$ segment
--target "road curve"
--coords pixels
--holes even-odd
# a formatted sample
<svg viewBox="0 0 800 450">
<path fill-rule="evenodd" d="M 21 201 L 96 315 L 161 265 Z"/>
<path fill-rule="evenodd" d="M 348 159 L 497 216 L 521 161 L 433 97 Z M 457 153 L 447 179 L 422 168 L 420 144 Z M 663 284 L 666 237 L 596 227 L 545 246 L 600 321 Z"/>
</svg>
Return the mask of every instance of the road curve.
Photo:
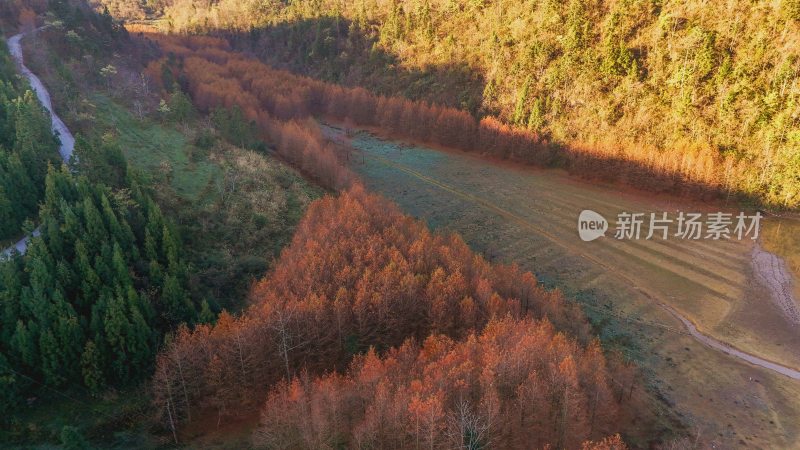
<svg viewBox="0 0 800 450">
<path fill-rule="evenodd" d="M 800 380 L 800 371 L 766 360 L 739 350 L 727 344 L 710 337 L 698 331 L 695 325 L 688 319 L 666 304 L 659 303 L 659 306 L 671 313 L 674 317 L 681 321 L 692 336 L 697 340 L 707 346 L 714 349 L 757 366 L 772 370 L 779 373 L 794 379 Z"/>
<path fill-rule="evenodd" d="M 7 42 L 10 54 L 16 63 L 21 74 L 27 78 L 34 92 L 41 103 L 49 113 L 51 117 L 51 127 L 54 133 L 59 137 L 60 141 L 59 153 L 64 163 L 68 163 L 73 154 L 74 146 L 74 137 L 59 116 L 54 112 L 50 95 L 39 78 L 29 69 L 25 66 L 21 44 L 21 39 L 28 33 L 20 33 L 9 38 Z M 0 254 L 0 259 L 6 258 L 14 252 L 24 253 L 26 249 L 31 236 L 27 236 L 13 245 L 3 250 Z M 38 229 L 31 233 L 33 237 L 40 235 Z"/>
</svg>

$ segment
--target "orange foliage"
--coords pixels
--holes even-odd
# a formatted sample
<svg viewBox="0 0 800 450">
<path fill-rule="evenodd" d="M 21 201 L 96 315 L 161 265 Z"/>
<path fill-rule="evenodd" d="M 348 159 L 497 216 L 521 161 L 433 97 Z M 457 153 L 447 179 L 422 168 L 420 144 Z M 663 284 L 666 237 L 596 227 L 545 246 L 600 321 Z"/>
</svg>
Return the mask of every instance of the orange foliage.
<svg viewBox="0 0 800 450">
<path fill-rule="evenodd" d="M 341 189 L 350 186 L 354 177 L 351 172 L 344 167 L 341 161 L 346 155 L 338 155 L 336 145 L 327 141 L 313 121 L 309 120 L 303 122 L 297 121 L 284 122 L 276 121 L 266 121 L 262 126 L 276 145 L 276 149 L 279 155 L 305 173 L 313 174 L 323 184 L 332 188 Z"/>
<path fill-rule="evenodd" d="M 576 305 L 567 304 L 559 292 L 542 290 L 534 276 L 513 266 L 494 266 L 472 253 L 459 237 L 431 234 L 424 225 L 400 213 L 394 205 L 356 185 L 336 198 L 327 197 L 313 203 L 272 273 L 252 289 L 252 305 L 240 318 L 222 314 L 216 325 L 181 330 L 158 357 L 154 385 L 156 402 L 172 423 L 191 419 L 192 412 L 212 408 L 221 417 L 258 405 L 271 386 L 289 379 L 269 397 L 260 439 L 279 439 L 283 445 L 317 447 L 326 441 L 320 430 L 345 437 L 355 445 L 399 446 L 411 436 L 434 447 L 444 446 L 453 434 L 453 427 L 481 426 L 506 447 L 518 447 L 532 442 L 576 448 L 586 438 L 610 433 L 623 391 L 609 388 L 611 373 L 597 343 L 589 341 L 588 325 Z M 377 97 L 362 89 L 347 89 L 279 71 L 230 51 L 222 40 L 155 37 L 172 57 L 151 64 L 146 71 L 149 77 L 159 78 L 166 60 L 172 73 L 180 75 L 199 110 L 238 106 L 246 119 L 258 125 L 280 156 L 332 188 L 352 187 L 352 175 L 341 165 L 345 155 L 326 139 L 309 117 L 322 116 L 363 126 L 378 126 L 397 134 L 442 145 L 492 152 L 494 156 L 519 158 L 540 142 L 535 135 L 506 127 L 490 117 L 478 122 L 464 112 L 396 98 Z M 311 375 L 347 368 L 354 355 L 372 349 L 355 359 L 347 376 L 332 375 L 312 381 Z M 624 365 L 618 372 L 622 388 L 632 382 Z M 340 415 L 351 406 L 355 395 L 364 408 Z M 545 146 L 538 154 L 544 164 L 551 154 Z M 302 426 L 310 416 L 320 427 Z M 554 331 L 567 330 L 571 338 Z M 413 342 L 426 342 L 420 349 Z"/>
<path fill-rule="evenodd" d="M 591 441 L 583 443 L 582 450 L 626 450 L 627 447 L 622 440 L 619 434 L 613 436 L 607 437 L 600 441 L 596 442 Z"/>
<path fill-rule="evenodd" d="M 444 354 L 476 351 L 500 344 L 496 357 L 514 352 L 521 358 L 535 344 L 540 356 L 528 355 L 525 364 L 514 369 L 509 361 L 491 360 L 492 367 L 528 371 L 515 377 L 542 377 L 554 370 L 575 375 L 570 382 L 566 377 L 557 384 L 571 393 L 557 407 L 584 418 L 570 423 L 584 431 L 568 431 L 580 437 L 595 431 L 604 431 L 613 418 L 607 384 L 609 372 L 599 346 L 590 342 L 588 325 L 576 304 L 568 304 L 559 292 L 541 289 L 532 273 L 524 273 L 514 266 L 494 266 L 472 252 L 458 236 L 433 234 L 422 224 L 402 214 L 395 205 L 357 185 L 335 198 L 326 197 L 313 203 L 272 272 L 252 289 L 252 304 L 240 318 L 222 314 L 215 326 L 202 325 L 191 331 L 182 329 L 158 357 L 154 386 L 156 403 L 166 418 L 176 421 L 191 419 L 192 412 L 212 408 L 222 416 L 258 405 L 272 385 L 306 371 L 312 374 L 345 369 L 354 355 L 371 348 L 383 351 L 408 344 L 409 338 L 426 343 L 420 357 L 432 358 L 445 370 Z M 428 392 L 414 403 L 420 423 L 435 427 L 436 420 L 426 408 L 447 412 L 452 403 L 430 404 Z M 510 408 L 509 397 L 539 394 L 504 390 L 498 401 Z M 473 372 L 463 389 L 478 389 L 481 372 Z M 531 368 L 545 360 L 530 361 L 548 354 L 546 371 L 533 373 Z M 452 399 L 457 386 L 442 385 L 444 399 Z M 396 384 L 374 394 L 392 396 L 402 384 Z M 371 379 L 382 378 L 385 365 L 381 360 Z M 492 356 L 487 353 L 474 363 L 483 368 Z M 493 323 L 480 339 L 470 335 L 483 329 Z M 502 333 L 517 336 L 494 342 Z M 456 345 L 449 339 L 465 339 L 469 343 Z M 554 332 L 554 328 L 567 331 L 572 338 Z M 368 377 L 369 364 L 359 369 Z M 298 397 L 300 391 L 286 394 L 289 398 Z M 615 401 L 622 401 L 623 395 L 616 391 Z M 542 383 L 556 383 L 544 377 Z M 498 413 L 511 414 L 501 407 Z M 578 341 L 588 346 L 581 350 Z"/>
<path fill-rule="evenodd" d="M 322 94 L 308 89 L 289 89 L 290 83 L 282 84 L 283 80 L 277 79 L 262 65 L 240 57 L 228 50 L 226 41 L 208 37 L 195 37 L 179 42 L 167 39 L 160 42 L 161 49 L 182 58 L 180 66 L 170 66 L 167 57 L 149 62 L 144 74 L 163 90 L 162 69 L 166 66 L 174 72 L 183 75 L 194 104 L 200 111 L 209 112 L 219 107 L 228 108 L 238 107 L 246 120 L 257 125 L 264 135 L 273 145 L 280 156 L 327 187 L 338 189 L 347 188 L 355 177 L 341 162 L 350 152 L 341 151 L 324 137 L 315 123 L 307 119 L 310 114 L 309 109 Z M 277 89 L 284 94 L 269 94 Z"/>
<path fill-rule="evenodd" d="M 164 52 L 188 59 L 203 59 L 208 65 L 201 65 L 198 61 L 186 66 L 186 73 L 201 105 L 208 105 L 211 90 L 224 99 L 221 103 L 241 102 L 242 109 L 259 107 L 271 117 L 282 120 L 299 119 L 315 116 L 360 127 L 379 127 L 391 135 L 541 166 L 562 167 L 575 174 L 586 177 L 625 182 L 638 187 L 659 191 L 674 191 L 715 194 L 725 187 L 717 174 L 726 172 L 720 168 L 724 161 L 712 152 L 679 148 L 680 158 L 674 157 L 675 152 L 664 152 L 644 146 L 633 148 L 615 148 L 594 145 L 565 147 L 554 145 L 531 131 L 509 126 L 492 117 L 478 120 L 461 110 L 398 98 L 377 96 L 361 88 L 347 88 L 274 69 L 250 57 L 231 51 L 226 41 L 214 38 L 194 36 L 169 36 L 152 34 L 146 36 L 158 42 Z M 226 77 L 236 86 L 226 83 L 213 84 L 205 73 L 196 71 L 200 67 L 210 70 L 209 74 Z M 212 83 L 202 89 L 196 85 Z"/>
<path fill-rule="evenodd" d="M 158 33 L 158 28 L 154 25 L 147 23 L 125 23 L 124 27 L 130 34 L 147 33 Z"/>
<path fill-rule="evenodd" d="M 149 81 L 153 83 L 161 90 L 165 89 L 162 78 L 162 68 L 165 61 L 162 59 L 157 59 L 149 62 L 144 69 L 143 74 Z"/>
<path fill-rule="evenodd" d="M 19 14 L 19 19 L 20 29 L 23 31 L 29 31 L 33 30 L 36 26 L 37 14 L 33 9 L 27 7 L 23 7 Z"/>
<path fill-rule="evenodd" d="M 322 448 L 324 443 L 339 442 L 343 447 L 404 448 L 481 448 L 490 443 L 492 448 L 576 448 L 593 435 L 604 435 L 614 428 L 617 405 L 612 396 L 602 354 L 579 346 L 576 342 L 556 333 L 552 325 L 545 321 L 506 319 L 492 319 L 480 335 L 473 334 L 459 343 L 441 335 L 428 337 L 420 348 L 410 340 L 379 358 L 373 350 L 356 357 L 345 375 L 333 374 L 313 379 L 306 374 L 281 384 L 270 393 L 262 412 L 261 424 L 254 434 L 254 444 L 266 448 Z M 585 442 L 584 449 L 625 449 L 617 435 L 597 443 Z M 596 408 L 604 411 L 602 416 L 592 413 Z"/>
</svg>

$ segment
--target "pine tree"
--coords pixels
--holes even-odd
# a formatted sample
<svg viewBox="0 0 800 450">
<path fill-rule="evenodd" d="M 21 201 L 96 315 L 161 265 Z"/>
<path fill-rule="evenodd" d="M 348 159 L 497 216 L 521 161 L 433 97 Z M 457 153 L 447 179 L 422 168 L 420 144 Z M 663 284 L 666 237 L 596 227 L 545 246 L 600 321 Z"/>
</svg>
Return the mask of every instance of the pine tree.
<svg viewBox="0 0 800 450">
<path fill-rule="evenodd" d="M 529 77 L 524 83 L 521 91 L 517 99 L 517 102 L 514 110 L 513 121 L 514 124 L 520 126 L 524 125 L 528 104 L 527 106 L 529 94 L 531 81 Z"/>
<path fill-rule="evenodd" d="M 6 417 L 10 417 L 22 400 L 22 394 L 25 388 L 24 383 L 22 378 L 18 377 L 16 370 L 12 367 L 7 358 L 1 351 L 0 353 L 0 415 Z"/>
<path fill-rule="evenodd" d="M 198 317 L 198 323 L 213 324 L 216 318 L 216 314 L 212 311 L 209 304 L 207 300 L 204 299 L 201 303 L 201 308 Z"/>
<path fill-rule="evenodd" d="M 161 302 L 163 306 L 163 316 L 167 323 L 176 324 L 188 321 L 192 317 L 191 305 L 188 301 L 188 298 L 178 279 L 175 275 L 170 274 L 166 276 L 163 289 L 161 296 Z"/>
<path fill-rule="evenodd" d="M 182 123 L 193 116 L 194 112 L 193 106 L 189 98 L 182 91 L 178 89 L 171 94 L 168 104 L 170 110 L 169 119 L 175 121 Z"/>
<path fill-rule="evenodd" d="M 105 338 L 111 352 L 110 359 L 110 366 L 116 380 L 125 383 L 129 380 L 130 360 L 131 356 L 128 350 L 129 345 L 128 340 L 131 333 L 131 327 L 127 315 L 125 300 L 117 296 L 113 296 L 107 307 L 103 321 L 103 330 Z"/>
<path fill-rule="evenodd" d="M 23 264 L 20 258 L 14 258 L 0 265 L 0 343 L 8 343 L 15 332 L 20 313 L 20 301 L 22 288 Z"/>
<path fill-rule="evenodd" d="M 130 332 L 127 343 L 133 368 L 137 374 L 145 368 L 152 359 L 153 353 L 150 347 L 150 343 L 152 340 L 152 333 L 138 304 L 134 303 L 136 295 L 133 291 L 129 292 L 130 318 Z"/>
<path fill-rule="evenodd" d="M 98 392 L 105 386 L 105 378 L 103 372 L 103 364 L 100 352 L 92 340 L 88 340 L 85 345 L 81 358 L 81 369 L 84 385 L 94 393 Z"/>
<path fill-rule="evenodd" d="M 54 386 L 60 385 L 65 380 L 62 370 L 62 364 L 59 344 L 50 329 L 46 329 L 40 336 L 39 345 L 41 361 L 39 366 L 43 375 L 45 383 Z"/>
<path fill-rule="evenodd" d="M 79 365 L 84 339 L 83 331 L 76 314 L 71 305 L 65 302 L 60 292 L 54 298 L 53 312 L 54 322 L 52 326 L 54 331 L 55 337 L 60 349 L 60 361 L 59 365 L 62 376 L 66 379 L 76 379 L 81 371 Z"/>
<path fill-rule="evenodd" d="M 87 243 L 91 243 L 95 245 L 94 249 L 97 249 L 97 246 L 107 242 L 108 233 L 100 213 L 94 204 L 93 199 L 87 196 L 83 201 L 83 211 L 82 211 L 88 237 Z"/>
<path fill-rule="evenodd" d="M 15 332 L 10 341 L 11 347 L 23 362 L 30 367 L 34 367 L 38 366 L 38 349 L 34 339 L 34 333 L 31 332 L 22 320 L 17 320 Z"/>
<path fill-rule="evenodd" d="M 7 166 L 5 172 L 4 177 L 0 182 L 4 184 L 5 192 L 12 204 L 16 208 L 15 228 L 18 228 L 26 218 L 32 217 L 36 211 L 36 204 L 38 200 L 38 190 L 33 180 L 17 154 L 12 154 L 6 161 Z"/>
<path fill-rule="evenodd" d="M 50 120 L 34 95 L 32 91 L 26 91 L 24 95 L 15 101 L 15 109 L 16 131 L 14 149 L 19 155 L 37 187 L 35 192 L 41 194 L 47 170 L 48 163 L 57 163 L 56 155 L 57 141 L 50 128 Z"/>
<path fill-rule="evenodd" d="M 163 253 L 166 259 L 168 270 L 175 272 L 179 266 L 179 256 L 178 252 L 179 244 L 172 234 L 166 224 L 163 228 L 162 237 Z"/>
<path fill-rule="evenodd" d="M 112 264 L 114 275 L 114 279 L 120 286 L 127 287 L 133 283 L 129 272 L 129 268 L 121 248 L 117 242 L 115 242 L 113 251 Z"/>
<path fill-rule="evenodd" d="M 13 236 L 18 230 L 16 213 L 10 200 L 6 194 L 5 187 L 0 183 L 0 236 Z M 1 172 L 0 176 L 4 176 Z"/>
</svg>

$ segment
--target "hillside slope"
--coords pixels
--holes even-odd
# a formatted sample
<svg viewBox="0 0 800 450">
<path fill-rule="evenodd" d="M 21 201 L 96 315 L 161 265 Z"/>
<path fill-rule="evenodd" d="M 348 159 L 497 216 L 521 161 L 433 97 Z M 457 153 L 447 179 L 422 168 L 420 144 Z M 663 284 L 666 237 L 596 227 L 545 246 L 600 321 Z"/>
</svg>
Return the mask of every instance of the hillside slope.
<svg viewBox="0 0 800 450">
<path fill-rule="evenodd" d="M 497 115 L 505 122 L 532 130 L 561 145 L 605 147 L 608 154 L 646 162 L 654 148 L 662 152 L 664 161 L 687 159 L 691 165 L 706 167 L 708 173 L 693 180 L 756 196 L 773 205 L 796 207 L 800 202 L 800 165 L 798 29 L 800 6 L 796 0 L 760 1 L 746 4 L 721 1 L 612 1 L 574 0 L 563 2 L 540 0 L 471 1 L 429 0 L 340 2 L 331 0 L 305 0 L 296 2 L 160 0 L 150 12 L 163 15 L 165 29 L 183 32 L 226 32 L 241 48 L 251 50 L 272 64 L 328 80 L 367 87 L 382 94 L 398 94 L 464 108 L 480 115 Z"/>
</svg>

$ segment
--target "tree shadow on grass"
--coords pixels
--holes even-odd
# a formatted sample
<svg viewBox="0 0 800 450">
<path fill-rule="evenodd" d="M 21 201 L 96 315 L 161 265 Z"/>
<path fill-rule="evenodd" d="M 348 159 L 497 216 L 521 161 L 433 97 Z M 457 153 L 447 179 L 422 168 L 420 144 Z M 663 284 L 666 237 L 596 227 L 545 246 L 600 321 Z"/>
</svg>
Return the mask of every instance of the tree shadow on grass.
<svg viewBox="0 0 800 450">
<path fill-rule="evenodd" d="M 361 86 L 377 94 L 399 96 L 414 100 L 423 100 L 465 110 L 476 115 L 481 107 L 486 81 L 480 72 L 462 63 L 449 63 L 418 68 L 403 66 L 398 57 L 379 47 L 375 36 L 367 32 L 356 23 L 340 17 L 327 16 L 313 19 L 303 19 L 252 30 L 248 33 L 222 33 L 237 50 L 251 53 L 272 66 L 315 78 L 351 87 Z"/>
<path fill-rule="evenodd" d="M 381 48 L 375 33 L 366 31 L 355 22 L 337 16 L 326 16 L 310 19 L 301 19 L 253 29 L 246 33 L 220 30 L 210 33 L 227 39 L 233 49 L 253 56 L 273 67 L 319 80 L 349 87 L 363 87 L 375 94 L 401 97 L 464 110 L 476 118 L 498 113 L 481 108 L 487 82 L 479 70 L 464 63 L 448 63 L 417 68 L 403 65 L 399 57 Z M 497 137 L 513 143 L 478 147 L 461 149 L 536 166 L 562 169 L 588 180 L 614 183 L 656 193 L 667 193 L 707 201 L 722 201 L 752 208 L 766 206 L 758 196 L 739 191 L 726 191 L 722 187 L 703 184 L 676 172 L 655 170 L 643 162 L 603 152 L 588 151 L 564 143 L 551 141 L 548 136 L 530 135 L 507 128 Z M 407 137 L 400 133 L 397 138 Z"/>
</svg>

